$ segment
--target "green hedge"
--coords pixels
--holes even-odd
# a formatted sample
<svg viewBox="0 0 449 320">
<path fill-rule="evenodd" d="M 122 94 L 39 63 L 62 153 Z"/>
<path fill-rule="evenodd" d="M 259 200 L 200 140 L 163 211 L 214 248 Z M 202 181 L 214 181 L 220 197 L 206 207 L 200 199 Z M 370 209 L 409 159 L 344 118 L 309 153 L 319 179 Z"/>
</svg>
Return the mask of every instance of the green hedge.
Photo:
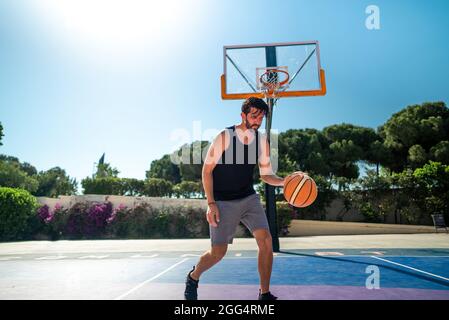
<svg viewBox="0 0 449 320">
<path fill-rule="evenodd" d="M 5 187 L 0 187 L 0 241 L 24 240 L 29 239 L 34 230 L 36 223 L 36 210 L 38 207 L 37 199 L 27 191 L 22 189 L 9 188 Z"/>
</svg>

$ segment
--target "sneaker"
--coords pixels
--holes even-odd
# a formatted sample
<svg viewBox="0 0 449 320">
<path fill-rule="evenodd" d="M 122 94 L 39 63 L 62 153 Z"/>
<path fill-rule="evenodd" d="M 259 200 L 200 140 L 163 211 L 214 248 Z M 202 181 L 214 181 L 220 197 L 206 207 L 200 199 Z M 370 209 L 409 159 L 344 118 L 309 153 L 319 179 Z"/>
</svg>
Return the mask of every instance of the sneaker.
<svg viewBox="0 0 449 320">
<path fill-rule="evenodd" d="M 276 300 L 279 298 L 271 294 L 271 292 L 268 292 L 263 294 L 262 295 L 261 290 L 259 290 L 259 295 L 258 300 Z"/>
<path fill-rule="evenodd" d="M 199 280 L 194 280 L 190 275 L 195 269 L 195 265 L 193 268 L 188 274 L 185 282 L 186 286 L 185 290 L 184 295 L 185 300 L 197 300 L 197 292 L 198 284 Z"/>
</svg>

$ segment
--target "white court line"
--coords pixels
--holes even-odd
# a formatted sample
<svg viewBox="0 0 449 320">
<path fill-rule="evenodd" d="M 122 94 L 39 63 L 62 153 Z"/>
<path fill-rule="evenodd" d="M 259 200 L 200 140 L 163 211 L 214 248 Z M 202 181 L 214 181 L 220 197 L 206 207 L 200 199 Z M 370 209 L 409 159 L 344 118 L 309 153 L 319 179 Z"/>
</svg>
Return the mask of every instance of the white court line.
<svg viewBox="0 0 449 320">
<path fill-rule="evenodd" d="M 43 256 L 45 257 L 35 258 L 35 260 L 55 260 L 67 258 L 67 256 Z"/>
<path fill-rule="evenodd" d="M 323 256 L 314 254 L 315 253 L 273 253 L 273 256 L 278 257 L 283 257 L 292 258 L 299 257 L 297 258 L 303 257 L 307 257 L 322 258 Z M 412 258 L 449 258 L 449 255 L 406 255 L 386 254 L 382 257 L 391 257 Z M 371 257 L 371 255 L 365 254 L 366 255 L 360 254 L 350 255 L 343 254 L 345 255 L 334 255 L 324 256 L 330 258 L 335 257 L 335 258 L 356 257 Z M 247 255 L 246 257 L 242 256 L 241 258 L 257 258 L 257 254 L 249 257 Z M 234 258 L 235 256 L 226 256 L 222 259 L 230 258 Z"/>
<path fill-rule="evenodd" d="M 170 267 L 151 278 L 141 283 L 127 292 L 114 299 L 115 300 L 120 300 L 122 299 L 133 292 L 137 290 L 146 284 L 150 282 L 164 274 L 177 266 L 190 259 L 186 258 L 171 266 Z"/>
<path fill-rule="evenodd" d="M 142 255 L 139 254 L 131 256 L 131 258 L 153 258 L 158 256 L 160 254 L 146 255 Z"/>
<path fill-rule="evenodd" d="M 449 281 L 449 279 L 444 277 L 427 272 L 422 270 L 418 269 L 405 265 L 401 264 L 391 261 L 379 257 L 373 256 L 370 257 L 386 262 L 396 265 L 413 270 L 419 272 L 435 277 L 448 281 Z"/>
<path fill-rule="evenodd" d="M 361 251 L 361 253 L 369 254 L 378 255 L 385 255 L 386 252 L 384 251 Z"/>
<path fill-rule="evenodd" d="M 199 257 L 202 255 L 196 254 L 183 254 L 180 256 L 184 258 L 185 257 Z"/>
<path fill-rule="evenodd" d="M 318 251 L 320 252 L 315 252 L 315 255 L 320 256 L 344 256 L 345 254 L 340 252 L 334 251 L 324 251 L 322 252 Z"/>
<path fill-rule="evenodd" d="M 86 256 L 78 257 L 78 259 L 103 259 L 109 257 L 109 255 L 88 255 Z"/>
<path fill-rule="evenodd" d="M 395 255 L 385 255 L 385 257 L 395 257 L 412 258 L 449 258 L 449 256 L 435 255 L 413 255 L 409 256 Z"/>
<path fill-rule="evenodd" d="M 1 259 L 0 257 L 0 261 L 6 261 L 20 259 L 23 257 L 2 257 Z"/>
</svg>

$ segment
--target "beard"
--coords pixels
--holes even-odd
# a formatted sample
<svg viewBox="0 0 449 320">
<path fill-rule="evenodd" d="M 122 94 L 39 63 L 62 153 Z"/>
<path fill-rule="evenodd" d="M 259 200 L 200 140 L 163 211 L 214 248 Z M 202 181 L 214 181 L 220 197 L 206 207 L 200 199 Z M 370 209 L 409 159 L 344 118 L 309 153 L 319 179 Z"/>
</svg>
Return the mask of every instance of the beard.
<svg viewBox="0 0 449 320">
<path fill-rule="evenodd" d="M 247 129 L 249 129 L 258 130 L 258 129 L 260 126 L 256 124 L 250 124 L 249 121 L 246 121 L 245 125 Z"/>
</svg>

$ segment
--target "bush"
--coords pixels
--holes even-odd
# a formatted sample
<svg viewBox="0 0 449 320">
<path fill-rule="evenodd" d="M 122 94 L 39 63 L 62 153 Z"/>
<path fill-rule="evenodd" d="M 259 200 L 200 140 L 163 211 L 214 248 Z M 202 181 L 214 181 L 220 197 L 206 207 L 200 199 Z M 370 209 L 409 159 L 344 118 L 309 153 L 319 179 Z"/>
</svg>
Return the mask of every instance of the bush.
<svg viewBox="0 0 449 320">
<path fill-rule="evenodd" d="M 364 217 L 366 222 L 375 223 L 381 223 L 383 215 L 377 210 L 374 207 L 372 203 L 368 202 L 364 202 L 360 204 L 359 208 L 360 212 Z"/>
<path fill-rule="evenodd" d="M 68 210 L 64 208 L 58 203 L 57 203 L 54 208 L 51 208 L 47 205 L 42 206 L 37 209 L 36 214 L 37 225 L 34 229 L 33 235 L 35 240 L 57 240 L 66 234 L 65 229 L 67 222 L 68 214 Z"/>
<path fill-rule="evenodd" d="M 277 224 L 278 234 L 280 236 L 284 236 L 288 235 L 289 231 L 288 230 L 291 224 L 292 219 L 297 219 L 297 209 L 285 201 L 276 201 Z M 253 235 L 245 228 L 245 235 L 249 237 Z M 263 206 L 266 211 L 266 204 L 266 202 L 262 202 Z M 264 214 L 266 214 L 265 210 Z"/>
<path fill-rule="evenodd" d="M 449 165 L 444 165 L 438 162 L 433 162 L 431 161 L 422 167 L 415 170 L 413 175 L 422 191 L 419 195 L 419 203 L 422 208 L 429 216 L 432 214 L 443 214 L 447 220 L 449 217 Z"/>
<path fill-rule="evenodd" d="M 120 238 L 126 238 L 129 232 L 128 223 L 129 217 L 131 216 L 132 210 L 123 205 L 119 205 L 118 208 L 114 209 L 109 219 L 107 219 L 107 225 L 106 230 L 108 237 L 113 238 L 115 237 Z"/>
<path fill-rule="evenodd" d="M 77 203 L 69 209 L 62 208 L 58 203 L 53 209 L 45 205 L 36 210 L 35 215 L 39 221 L 40 225 L 37 233 L 38 239 L 49 239 L 53 240 L 62 239 L 120 239 L 189 238 L 209 238 L 209 225 L 205 217 L 206 209 L 187 205 L 156 208 L 145 202 L 140 204 L 133 208 L 129 208 L 123 205 L 113 208 L 110 202 L 92 204 L 82 203 Z M 296 209 L 286 202 L 277 202 L 278 230 L 280 235 L 284 236 L 288 234 L 288 230 L 292 219 L 296 218 Z M 245 227 L 247 237 L 252 236 Z"/>
<path fill-rule="evenodd" d="M 276 205 L 276 209 L 278 217 L 278 234 L 281 236 L 285 236 L 289 234 L 288 228 L 290 227 L 291 221 L 297 217 L 297 215 L 295 207 L 284 201 L 285 202 L 277 202 Z"/>
<path fill-rule="evenodd" d="M 45 205 L 36 210 L 35 216 L 39 223 L 35 237 L 37 239 L 49 239 L 54 240 L 62 238 L 66 239 L 131 238 L 137 239 L 152 238 L 190 238 L 207 237 L 209 229 L 205 216 L 205 210 L 201 208 L 196 208 L 189 206 L 153 208 L 150 204 L 144 202 L 132 209 L 120 204 L 115 210 L 110 202 L 93 204 L 77 203 L 67 210 L 57 204 L 53 210 Z"/>
<path fill-rule="evenodd" d="M 120 178 L 112 177 L 95 178 L 91 178 L 87 177 L 80 182 L 84 190 L 83 191 L 84 194 L 94 194 L 115 195 L 123 195 L 124 193 L 122 182 Z"/>
<path fill-rule="evenodd" d="M 199 197 L 204 198 L 204 192 L 202 187 L 202 183 L 197 181 L 182 181 L 181 183 L 177 184 L 173 187 L 173 191 L 174 195 L 178 198 L 182 197 L 185 198 L 197 198 Z"/>
<path fill-rule="evenodd" d="M 132 211 L 128 221 L 131 227 L 129 232 L 128 237 L 135 238 L 154 238 L 154 232 L 156 227 L 154 222 L 158 213 L 150 204 L 146 203 L 142 203 L 134 208 Z"/>
<path fill-rule="evenodd" d="M 86 223 L 86 219 L 87 217 L 86 213 L 89 209 L 89 205 L 85 203 L 76 203 L 68 210 L 66 219 L 64 219 L 66 223 L 63 227 L 62 234 L 70 239 L 82 239 L 84 234 L 84 227 Z"/>
<path fill-rule="evenodd" d="M 173 184 L 169 181 L 163 179 L 155 178 L 151 178 L 145 181 L 143 194 L 150 197 L 158 197 L 171 196 L 171 195 L 173 191 Z"/>
<path fill-rule="evenodd" d="M 19 189 L 0 187 L 0 240 L 5 241 L 29 239 L 33 231 L 32 229 L 35 224 L 34 218 L 36 218 L 35 213 L 38 206 L 37 200 L 30 193 L 25 190 Z"/>
<path fill-rule="evenodd" d="M 67 217 L 59 220 L 62 222 L 67 222 L 60 232 L 64 235 L 66 235 L 70 238 L 98 239 L 106 236 L 108 223 L 113 213 L 112 209 L 112 205 L 109 201 L 105 203 L 95 203 L 91 205 L 83 203 L 78 203 L 71 207 L 66 213 Z"/>
<path fill-rule="evenodd" d="M 100 203 L 92 205 L 87 212 L 87 216 L 86 216 L 83 234 L 90 238 L 96 238 L 101 236 L 105 234 L 108 219 L 112 216 L 112 205 L 109 201 L 105 203 Z"/>
<path fill-rule="evenodd" d="M 171 215 L 179 214 L 182 218 L 182 223 L 177 226 L 178 230 L 184 227 L 184 231 L 182 234 L 186 237 L 192 238 L 207 237 L 209 236 L 209 225 L 206 219 L 206 208 L 200 208 L 189 206 L 183 206 L 179 207 L 170 209 L 176 212 Z M 175 220 L 177 224 L 180 222 Z"/>
</svg>

